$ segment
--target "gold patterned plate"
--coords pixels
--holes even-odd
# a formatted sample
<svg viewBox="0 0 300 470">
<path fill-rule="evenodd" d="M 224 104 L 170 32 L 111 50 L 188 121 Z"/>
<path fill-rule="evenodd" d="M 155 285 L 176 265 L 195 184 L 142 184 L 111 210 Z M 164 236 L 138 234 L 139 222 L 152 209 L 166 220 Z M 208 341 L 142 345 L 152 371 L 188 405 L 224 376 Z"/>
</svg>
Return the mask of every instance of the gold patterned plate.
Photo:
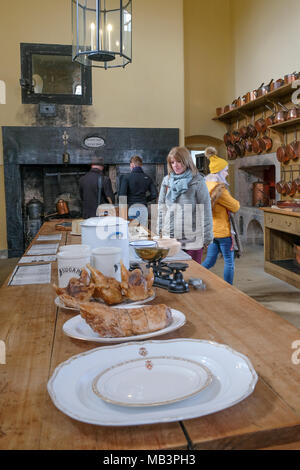
<svg viewBox="0 0 300 470">
<path fill-rule="evenodd" d="M 92 383 L 93 392 L 99 397 L 105 401 L 116 405 L 130 407 L 141 407 L 165 405 L 187 399 L 197 394 L 207 387 L 212 382 L 212 375 L 209 369 L 196 361 L 184 358 L 169 356 L 160 356 L 156 357 L 149 357 L 145 359 L 138 359 L 127 361 L 113 365 L 96 376 Z"/>
</svg>

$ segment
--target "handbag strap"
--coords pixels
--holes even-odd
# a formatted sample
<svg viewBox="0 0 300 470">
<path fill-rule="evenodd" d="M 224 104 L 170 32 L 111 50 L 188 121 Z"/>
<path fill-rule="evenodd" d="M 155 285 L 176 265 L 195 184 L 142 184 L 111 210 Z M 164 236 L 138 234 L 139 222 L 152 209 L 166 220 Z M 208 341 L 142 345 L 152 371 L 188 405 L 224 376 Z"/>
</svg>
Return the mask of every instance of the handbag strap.
<svg viewBox="0 0 300 470">
<path fill-rule="evenodd" d="M 101 203 L 102 186 L 102 176 L 99 176 L 98 179 L 98 205 L 102 204 Z"/>
</svg>

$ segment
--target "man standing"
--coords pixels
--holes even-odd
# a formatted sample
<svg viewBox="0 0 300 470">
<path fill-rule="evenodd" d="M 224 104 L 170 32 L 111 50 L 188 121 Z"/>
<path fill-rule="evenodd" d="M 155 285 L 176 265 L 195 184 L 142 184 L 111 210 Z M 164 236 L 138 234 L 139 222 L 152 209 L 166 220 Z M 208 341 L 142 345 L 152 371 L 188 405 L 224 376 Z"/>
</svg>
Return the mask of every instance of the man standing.
<svg viewBox="0 0 300 470">
<path fill-rule="evenodd" d="M 142 168 L 143 162 L 142 158 L 138 156 L 133 156 L 130 160 L 130 165 L 131 173 L 123 175 L 121 182 L 119 193 L 119 197 L 125 196 L 127 197 L 128 211 L 128 219 L 135 219 L 139 221 L 141 225 L 148 226 L 148 214 L 147 203 L 156 199 L 157 197 L 157 190 L 151 178 L 146 174 L 144 172 Z"/>
<path fill-rule="evenodd" d="M 82 203 L 82 214 L 83 218 L 95 217 L 98 205 L 108 203 L 113 204 L 115 200 L 110 178 L 103 175 L 104 165 L 104 161 L 103 157 L 94 157 L 92 160 L 91 168 L 88 173 L 80 178 L 79 183 L 79 190 Z"/>
</svg>

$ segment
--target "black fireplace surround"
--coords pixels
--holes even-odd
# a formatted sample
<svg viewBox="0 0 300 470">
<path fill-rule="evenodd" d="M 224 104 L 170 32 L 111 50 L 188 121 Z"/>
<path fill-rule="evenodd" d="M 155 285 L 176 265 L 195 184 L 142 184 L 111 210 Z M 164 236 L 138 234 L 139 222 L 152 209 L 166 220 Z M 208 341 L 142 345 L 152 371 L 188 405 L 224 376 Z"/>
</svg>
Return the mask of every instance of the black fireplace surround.
<svg viewBox="0 0 300 470">
<path fill-rule="evenodd" d="M 130 157 L 136 154 L 142 156 L 144 164 L 166 164 L 166 158 L 170 148 L 179 144 L 179 128 L 128 128 L 86 127 L 7 127 L 2 127 L 5 187 L 8 249 L 8 257 L 20 257 L 24 251 L 24 224 L 22 182 L 22 165 L 57 166 L 63 165 L 63 154 L 66 150 L 70 156 L 68 166 L 89 165 L 93 155 L 103 156 L 106 165 L 129 165 Z M 104 146 L 97 148 L 89 148 L 85 145 L 85 141 L 88 136 L 101 137 L 104 141 Z M 64 132 L 68 135 L 67 146 L 63 138 Z"/>
</svg>

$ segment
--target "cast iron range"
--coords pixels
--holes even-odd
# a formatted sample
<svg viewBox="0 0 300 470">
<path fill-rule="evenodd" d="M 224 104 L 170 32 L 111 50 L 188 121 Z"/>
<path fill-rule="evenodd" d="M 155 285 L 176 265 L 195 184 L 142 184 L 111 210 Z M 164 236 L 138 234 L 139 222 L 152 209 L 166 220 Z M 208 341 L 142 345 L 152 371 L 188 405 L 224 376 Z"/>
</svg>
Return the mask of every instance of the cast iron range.
<svg viewBox="0 0 300 470">
<path fill-rule="evenodd" d="M 183 293 L 189 291 L 189 287 L 188 283 L 184 280 L 182 272 L 183 272 L 188 268 L 188 264 L 184 263 L 177 262 L 167 263 L 161 260 L 157 260 L 146 263 L 146 267 L 148 268 L 152 267 L 154 275 L 154 281 L 153 286 L 154 286 L 166 289 L 170 292 L 175 293 Z M 130 270 L 141 268 L 139 263 L 132 263 L 130 266 Z"/>
</svg>

